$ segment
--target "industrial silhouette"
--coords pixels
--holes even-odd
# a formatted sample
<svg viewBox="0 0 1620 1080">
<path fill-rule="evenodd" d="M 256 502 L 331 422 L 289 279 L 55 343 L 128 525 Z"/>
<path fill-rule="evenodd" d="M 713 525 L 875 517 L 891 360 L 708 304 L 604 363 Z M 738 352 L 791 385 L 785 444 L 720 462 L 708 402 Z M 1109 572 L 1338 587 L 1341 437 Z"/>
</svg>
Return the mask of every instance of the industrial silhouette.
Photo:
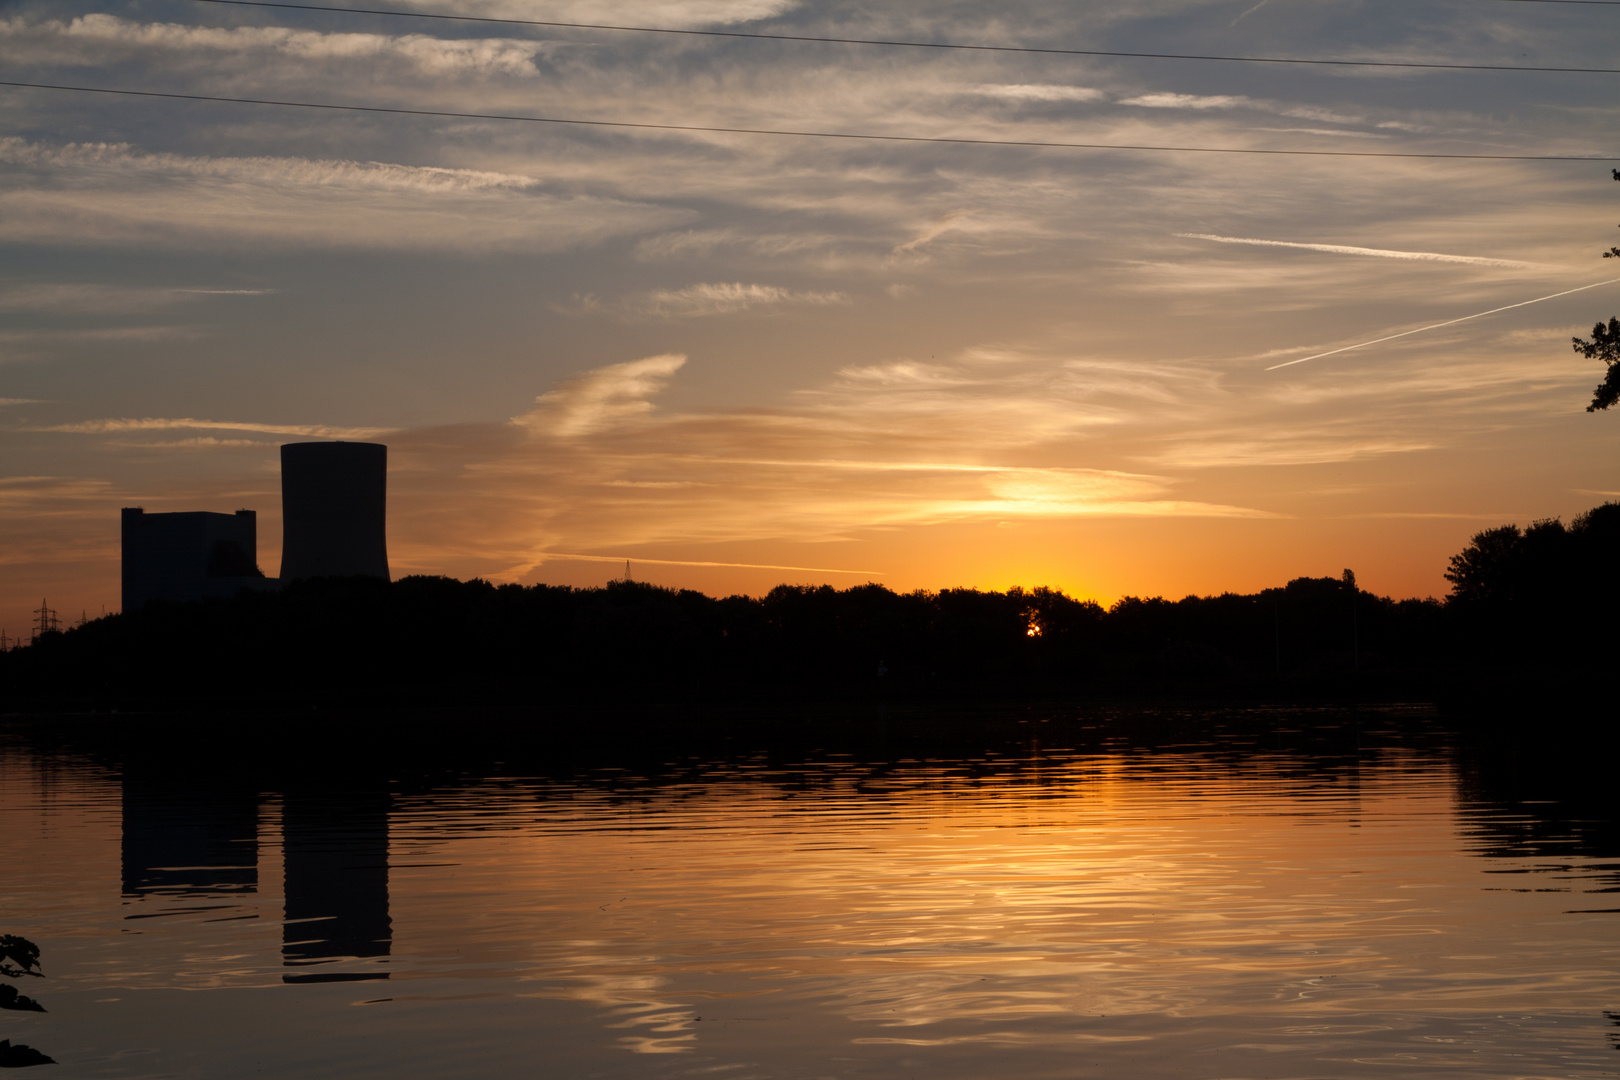
<svg viewBox="0 0 1620 1080">
<path fill-rule="evenodd" d="M 288 444 L 281 447 L 283 482 L 283 554 L 281 578 L 266 578 L 257 565 L 256 511 L 243 509 L 231 514 L 209 512 L 147 513 L 139 506 L 122 509 L 122 605 L 125 612 L 135 612 L 153 600 L 194 601 L 212 597 L 233 597 L 244 588 L 275 589 L 283 582 L 313 577 L 362 576 L 390 579 L 386 547 L 386 446 L 372 443 L 323 442 Z"/>
<path fill-rule="evenodd" d="M 389 908 L 389 793 L 383 785 L 348 779 L 335 786 L 297 782 L 283 792 L 281 813 L 284 892 L 281 954 L 286 984 L 385 980 L 393 938 Z M 193 759 L 141 753 L 125 763 L 122 780 L 121 890 L 124 900 L 215 901 L 215 908 L 241 902 L 261 889 L 259 862 L 262 779 L 238 769 L 199 769 Z M 171 909 L 162 908 L 125 917 L 151 919 Z M 299 768 L 311 767 L 300 755 Z"/>
<path fill-rule="evenodd" d="M 386 548 L 386 492 L 387 448 L 383 444 L 351 442 L 307 442 L 282 445 L 283 545 L 281 581 L 290 581 L 313 577 L 365 576 L 390 579 Z"/>
<path fill-rule="evenodd" d="M 333 961 L 389 957 L 392 938 L 389 910 L 388 819 L 391 804 L 387 790 L 292 790 L 286 791 L 283 803 L 284 878 L 283 965 L 292 968 L 318 968 L 283 974 L 285 983 L 387 980 L 388 970 L 370 966 L 360 971 L 331 969 Z"/>
<path fill-rule="evenodd" d="M 126 765 L 122 779 L 121 877 L 124 898 L 152 896 L 195 898 L 232 898 L 258 891 L 258 799 L 255 787 L 226 771 L 216 776 L 186 775 L 167 769 L 144 768 Z"/>
<path fill-rule="evenodd" d="M 122 508 L 122 602 L 124 611 L 135 611 L 154 599 L 184 601 L 233 596 L 244 587 L 265 587 L 266 580 L 256 564 L 256 512 L 242 509 L 233 514 L 198 512 L 146 514 L 142 508 Z"/>
</svg>

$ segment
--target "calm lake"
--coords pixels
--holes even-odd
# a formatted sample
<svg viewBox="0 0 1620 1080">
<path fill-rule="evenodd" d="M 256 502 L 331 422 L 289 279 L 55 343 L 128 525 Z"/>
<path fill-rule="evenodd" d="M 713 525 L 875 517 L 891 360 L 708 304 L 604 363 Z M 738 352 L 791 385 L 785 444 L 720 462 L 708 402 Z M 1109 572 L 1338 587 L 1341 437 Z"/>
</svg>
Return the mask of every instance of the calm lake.
<svg viewBox="0 0 1620 1080">
<path fill-rule="evenodd" d="M 694 753 L 535 750 L 456 761 L 453 723 L 412 726 L 384 754 L 320 752 L 318 729 L 222 720 L 221 748 L 169 753 L 158 738 L 62 733 L 48 725 L 0 727 L 0 929 L 37 942 L 47 978 L 14 981 L 49 1012 L 0 1012 L 0 1034 L 56 1058 L 36 1075 L 60 1077 L 1434 1077 L 1614 1077 L 1620 1057 L 1620 885 L 1613 795 L 1499 745 L 1478 749 L 1433 719 L 1395 714 L 1337 717 L 1280 712 L 1231 723 L 1196 717 L 1148 732 L 1104 717 L 990 722 L 980 748 L 959 733 L 943 748 L 914 733 L 900 740 L 722 739 Z"/>
</svg>

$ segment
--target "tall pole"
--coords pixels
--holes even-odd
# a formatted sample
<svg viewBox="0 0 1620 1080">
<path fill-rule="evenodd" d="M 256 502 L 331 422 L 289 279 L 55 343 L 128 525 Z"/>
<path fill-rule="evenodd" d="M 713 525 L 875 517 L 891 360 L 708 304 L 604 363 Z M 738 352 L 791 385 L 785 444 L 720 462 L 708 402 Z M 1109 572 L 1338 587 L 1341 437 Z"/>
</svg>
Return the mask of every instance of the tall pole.
<svg viewBox="0 0 1620 1080">
<path fill-rule="evenodd" d="M 1349 592 L 1351 601 L 1353 657 L 1354 671 L 1359 672 L 1359 628 L 1357 595 L 1359 590 L 1353 570 L 1345 568 L 1340 579 Z"/>
</svg>

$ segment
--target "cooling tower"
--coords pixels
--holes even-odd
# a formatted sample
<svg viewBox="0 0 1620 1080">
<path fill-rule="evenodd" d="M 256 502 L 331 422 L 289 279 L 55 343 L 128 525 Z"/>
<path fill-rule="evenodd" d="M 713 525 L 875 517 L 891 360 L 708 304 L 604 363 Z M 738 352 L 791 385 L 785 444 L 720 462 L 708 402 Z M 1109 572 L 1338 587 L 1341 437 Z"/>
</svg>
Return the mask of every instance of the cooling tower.
<svg viewBox="0 0 1620 1080">
<path fill-rule="evenodd" d="M 282 445 L 283 548 L 282 581 L 325 576 L 368 576 L 389 579 L 386 545 L 386 445 L 354 442 L 307 442 Z"/>
</svg>

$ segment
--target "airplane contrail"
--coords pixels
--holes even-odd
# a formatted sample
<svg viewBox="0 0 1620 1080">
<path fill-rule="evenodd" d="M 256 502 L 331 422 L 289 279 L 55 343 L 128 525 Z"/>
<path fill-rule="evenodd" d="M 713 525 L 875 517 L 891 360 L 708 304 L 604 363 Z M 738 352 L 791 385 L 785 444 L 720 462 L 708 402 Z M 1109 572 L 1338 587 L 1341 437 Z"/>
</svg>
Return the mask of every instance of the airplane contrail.
<svg viewBox="0 0 1620 1080">
<path fill-rule="evenodd" d="M 1620 277 L 1571 289 L 1541 297 L 1422 327 L 1270 366 L 1264 370 L 1270 371 L 1309 361 L 1423 332 L 1456 324 L 1492 314 L 1619 282 Z"/>
<path fill-rule="evenodd" d="M 1328 253 L 1378 257 L 1402 260 L 1442 262 L 1526 269 L 1545 268 L 1545 264 L 1494 258 L 1328 244 L 1294 242 L 1252 238 L 1231 237 L 1214 234 L 1186 233 L 1175 233 L 1175 237 L 1205 240 L 1218 243 L 1298 249 Z"/>
</svg>

